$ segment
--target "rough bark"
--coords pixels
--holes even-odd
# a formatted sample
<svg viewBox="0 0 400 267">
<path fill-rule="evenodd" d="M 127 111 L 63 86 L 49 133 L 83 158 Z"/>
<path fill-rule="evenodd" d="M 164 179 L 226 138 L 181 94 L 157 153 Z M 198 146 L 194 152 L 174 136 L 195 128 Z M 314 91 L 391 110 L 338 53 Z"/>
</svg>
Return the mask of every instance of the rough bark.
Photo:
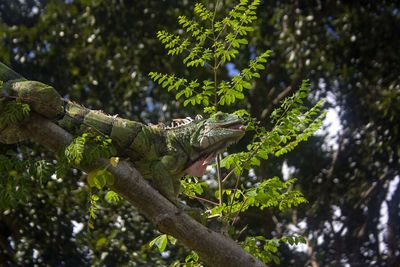
<svg viewBox="0 0 400 267">
<path fill-rule="evenodd" d="M 171 235 L 178 239 L 182 244 L 198 253 L 203 263 L 208 266 L 236 266 L 240 267 L 245 266 L 265 266 L 263 263 L 243 250 L 239 245 L 230 238 L 207 228 L 190 217 L 179 209 L 148 184 L 147 182 L 133 166 L 133 165 L 126 161 L 122 161 L 115 167 L 110 167 L 109 170 L 114 174 L 115 178 L 114 190 L 120 194 L 127 200 L 133 204 L 139 211 L 158 227 L 161 232 Z M 55 152 L 61 149 L 67 145 L 72 141 L 72 136 L 62 128 L 48 120 L 34 114 L 29 121 L 25 123 L 22 130 L 27 132 L 32 140 Z M 79 166 L 80 169 L 87 172 L 97 167 L 107 165 L 108 160 L 104 159 L 100 159 L 90 166 Z"/>
</svg>

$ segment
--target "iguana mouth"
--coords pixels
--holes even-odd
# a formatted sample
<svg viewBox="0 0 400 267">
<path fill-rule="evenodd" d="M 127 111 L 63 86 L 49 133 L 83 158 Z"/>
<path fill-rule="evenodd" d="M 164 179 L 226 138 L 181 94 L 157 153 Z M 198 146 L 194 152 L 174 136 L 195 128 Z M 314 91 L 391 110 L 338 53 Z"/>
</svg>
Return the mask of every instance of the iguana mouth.
<svg viewBox="0 0 400 267">
<path fill-rule="evenodd" d="M 234 124 L 220 125 L 214 127 L 217 128 L 230 129 L 232 130 L 245 131 L 245 126 L 243 124 L 239 123 L 232 123 Z"/>
<path fill-rule="evenodd" d="M 185 169 L 185 173 L 186 173 L 190 175 L 200 177 L 203 175 L 204 175 L 206 169 L 209 163 L 210 162 L 215 158 L 217 153 L 216 152 L 212 152 L 214 153 L 207 154 L 200 157 L 189 166 Z"/>
<path fill-rule="evenodd" d="M 245 126 L 243 124 L 238 123 L 236 124 L 228 125 L 228 126 L 224 128 L 227 128 L 236 130 L 245 131 Z"/>
<path fill-rule="evenodd" d="M 199 177 L 203 176 L 208 165 L 215 159 L 218 154 L 223 152 L 226 148 L 228 146 L 231 144 L 236 143 L 237 140 L 231 140 L 233 141 L 229 141 L 224 144 L 218 149 L 218 147 L 215 151 L 208 153 L 204 154 L 200 156 L 191 164 L 185 169 L 185 173 L 195 176 Z M 245 131 L 240 128 L 244 128 L 243 124 L 237 128 L 232 128 L 233 130 L 238 131 Z M 235 126 L 238 125 L 237 123 Z"/>
<path fill-rule="evenodd" d="M 240 138 L 244 136 L 246 128 L 243 119 L 235 115 L 225 115 L 221 113 L 218 115 L 223 117 L 221 118 L 217 117 L 217 115 L 211 118 L 210 121 L 206 121 L 198 127 L 194 135 L 194 139 L 191 141 L 193 145 L 194 151 L 190 157 L 189 162 L 186 163 L 185 173 L 194 176 L 201 177 L 205 172 L 206 168 L 213 159 L 215 159 L 216 155 L 225 151 L 228 146 L 239 141 Z"/>
</svg>

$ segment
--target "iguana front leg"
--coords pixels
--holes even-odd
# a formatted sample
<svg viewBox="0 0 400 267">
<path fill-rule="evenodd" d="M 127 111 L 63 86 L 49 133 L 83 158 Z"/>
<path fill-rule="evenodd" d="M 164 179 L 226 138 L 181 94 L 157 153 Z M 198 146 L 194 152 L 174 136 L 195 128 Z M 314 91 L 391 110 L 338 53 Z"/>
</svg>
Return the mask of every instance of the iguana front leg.
<svg viewBox="0 0 400 267">
<path fill-rule="evenodd" d="M 177 163 L 177 158 L 170 155 L 165 155 L 159 160 L 152 164 L 151 168 L 152 174 L 152 178 L 156 188 L 168 199 L 175 204 L 178 204 L 177 198 L 179 194 L 180 188 L 180 181 L 181 175 L 174 173 Z"/>
<path fill-rule="evenodd" d="M 154 165 L 153 172 L 153 179 L 155 186 L 159 191 L 164 196 L 194 219 L 204 224 L 205 217 L 202 216 L 202 210 L 200 209 L 191 207 L 183 203 L 178 201 L 179 200 L 178 196 L 180 192 L 181 182 L 181 177 L 184 176 L 184 173 L 178 171 L 185 162 L 184 158 L 177 155 L 171 156 L 172 155 L 167 155 L 162 157 L 161 161 L 157 161 Z"/>
<path fill-rule="evenodd" d="M 200 209 L 191 207 L 179 201 L 178 197 L 180 190 L 181 183 L 180 179 L 182 175 L 174 175 L 170 172 L 174 172 L 176 161 L 173 157 L 168 155 L 163 157 L 161 161 L 157 161 L 156 163 L 152 165 L 153 175 L 153 179 L 154 187 L 164 196 L 170 201 L 190 216 L 199 222 L 205 224 L 204 218 L 202 215 L 202 210 Z"/>
<path fill-rule="evenodd" d="M 167 168 L 166 167 L 162 162 L 163 161 L 157 161 L 151 166 L 153 175 L 152 176 L 154 187 L 158 189 L 159 192 L 169 200 L 175 204 L 179 203 L 178 202 L 177 200 L 177 196 L 175 193 L 174 185 L 171 178 Z"/>
</svg>

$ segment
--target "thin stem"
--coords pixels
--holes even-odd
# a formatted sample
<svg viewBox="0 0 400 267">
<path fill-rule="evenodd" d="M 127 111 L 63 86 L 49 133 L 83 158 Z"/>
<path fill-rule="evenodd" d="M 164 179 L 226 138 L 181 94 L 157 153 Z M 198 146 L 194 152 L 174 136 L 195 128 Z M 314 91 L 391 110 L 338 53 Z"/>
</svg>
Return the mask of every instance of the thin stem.
<svg viewBox="0 0 400 267">
<path fill-rule="evenodd" d="M 229 213 L 231 212 L 233 205 L 235 197 L 235 195 L 238 189 L 240 178 L 240 176 L 237 176 L 237 177 L 234 190 L 233 191 L 233 195 L 230 205 L 229 209 Z M 242 203 L 242 205 L 239 210 L 238 213 L 239 213 L 242 208 L 244 204 L 244 203 L 246 200 Z M 242 194 L 243 198 L 245 196 L 240 192 Z M 237 213 L 236 218 L 238 215 Z M 233 222 L 232 223 L 233 225 Z"/>
<path fill-rule="evenodd" d="M 223 25 L 223 27 L 219 33 L 218 34 L 216 38 L 218 39 L 224 31 L 226 29 L 227 25 L 225 22 Z M 232 15 L 229 15 L 227 18 L 229 21 L 232 17 Z"/>
<path fill-rule="evenodd" d="M 222 182 L 221 174 L 220 161 L 220 154 L 217 154 L 216 158 L 217 166 L 217 177 L 218 181 L 219 197 L 219 205 L 222 206 L 222 193 L 223 189 Z"/>
<path fill-rule="evenodd" d="M 213 68 L 205 59 L 204 62 L 205 66 L 207 66 L 211 68 Z M 191 49 L 185 48 L 184 50 L 190 54 L 192 51 Z M 202 57 L 198 55 L 196 55 L 194 56 L 198 59 L 202 59 Z M 211 40 L 210 37 L 209 39 Z"/>
<path fill-rule="evenodd" d="M 236 214 L 234 219 L 232 220 L 231 225 L 232 227 L 233 225 L 237 220 L 239 215 L 247 200 L 246 198 L 242 203 L 239 209 Z"/>
<path fill-rule="evenodd" d="M 241 18 L 239 27 L 243 25 L 244 21 L 243 18 Z M 236 39 L 237 35 L 239 34 L 239 30 L 238 29 L 235 33 L 234 39 Z M 218 63 L 216 67 L 218 68 L 222 63 L 222 58 Z M 231 47 L 232 43 L 229 43 L 228 47 L 224 50 L 229 50 Z"/>
<path fill-rule="evenodd" d="M 217 71 L 218 67 L 217 66 L 218 64 L 216 56 L 215 58 L 216 50 L 215 46 L 213 46 L 214 64 L 213 68 L 214 78 L 214 103 L 215 111 L 219 110 L 218 109 L 218 103 L 217 92 L 218 88 L 217 79 Z M 215 37 L 215 32 L 214 25 L 217 9 L 219 4 L 219 0 L 217 0 L 216 3 L 213 16 L 211 23 L 213 25 L 211 25 L 213 36 L 213 43 L 216 43 L 217 39 L 216 35 Z"/>
<path fill-rule="evenodd" d="M 220 1 L 218 0 L 217 0 L 215 5 L 214 12 L 212 20 L 212 28 L 214 34 L 214 25 L 217 9 Z"/>
<path fill-rule="evenodd" d="M 240 230 L 237 236 L 236 241 L 238 241 L 243 232 L 248 228 L 248 225 L 244 225 L 246 226 L 241 229 L 243 230 Z"/>
<path fill-rule="evenodd" d="M 234 173 L 234 169 L 235 169 L 234 167 L 225 177 L 222 181 L 223 183 Z"/>
<path fill-rule="evenodd" d="M 217 90 L 218 89 L 217 82 L 217 69 L 216 65 L 217 63 L 215 57 L 214 60 L 214 65 L 213 69 L 214 75 L 214 103 L 215 111 L 218 111 L 218 105 Z"/>
<path fill-rule="evenodd" d="M 265 142 L 269 139 L 267 134 L 267 137 L 261 140 L 261 142 L 257 144 L 255 148 L 248 154 L 246 159 L 242 162 L 248 162 L 252 157 L 256 155 L 258 151 L 264 144 L 264 142 Z M 275 125 L 271 131 L 269 132 L 272 132 L 281 121 L 283 119 L 283 115 L 285 115 L 287 112 L 289 108 L 289 106 L 280 117 L 275 124 Z M 221 182 L 225 182 L 234 172 L 235 166 L 224 178 Z M 270 152 L 273 153 L 273 152 L 274 151 Z M 241 176 L 241 173 L 240 174 Z"/>
<path fill-rule="evenodd" d="M 220 204 L 218 203 L 201 197 L 195 196 L 188 196 L 191 198 L 206 202 L 214 205 L 217 206 Z"/>
</svg>

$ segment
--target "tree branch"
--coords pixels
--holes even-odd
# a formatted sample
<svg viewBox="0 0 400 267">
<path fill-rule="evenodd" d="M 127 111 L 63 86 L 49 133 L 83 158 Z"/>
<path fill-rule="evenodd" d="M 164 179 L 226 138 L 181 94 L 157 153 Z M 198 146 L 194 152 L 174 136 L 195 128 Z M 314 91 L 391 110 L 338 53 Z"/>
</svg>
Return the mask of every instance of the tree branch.
<svg viewBox="0 0 400 267">
<path fill-rule="evenodd" d="M 147 182 L 133 166 L 129 161 L 122 161 L 115 167 L 109 167 L 109 171 L 115 176 L 114 190 L 120 194 L 130 202 L 162 232 L 175 237 L 187 247 L 197 252 L 205 265 L 210 266 L 265 266 L 262 262 L 244 251 L 239 245 L 230 238 L 207 228 L 193 219 L 183 212 L 170 202 L 151 186 Z M 42 145 L 52 151 L 56 152 L 68 145 L 72 140 L 72 135 L 57 125 L 46 119 L 38 115 L 33 114 L 31 118 L 23 125 L 21 130 L 27 132 L 32 140 Z M 98 167 L 109 165 L 108 159 L 100 159 L 89 166 L 79 166 L 79 169 L 88 172 Z"/>
<path fill-rule="evenodd" d="M 260 115 L 261 120 L 265 120 L 269 118 L 269 117 L 272 112 L 281 101 L 290 95 L 294 93 L 297 89 L 298 81 L 294 82 L 284 90 L 277 95 L 267 107 L 262 111 L 261 116 Z"/>
</svg>

